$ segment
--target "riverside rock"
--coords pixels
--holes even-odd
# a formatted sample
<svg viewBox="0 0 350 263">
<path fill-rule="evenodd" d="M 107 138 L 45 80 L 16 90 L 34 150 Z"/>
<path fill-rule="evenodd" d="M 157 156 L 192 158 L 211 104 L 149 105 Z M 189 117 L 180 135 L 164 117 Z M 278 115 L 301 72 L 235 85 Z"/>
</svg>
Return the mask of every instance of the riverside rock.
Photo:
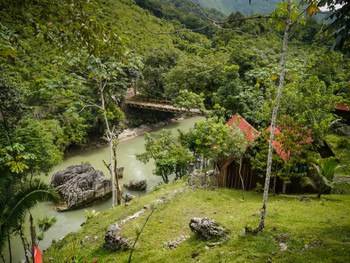
<svg viewBox="0 0 350 263">
<path fill-rule="evenodd" d="M 129 190 L 141 191 L 146 190 L 147 186 L 147 180 L 130 180 L 128 184 L 124 184 L 124 187 L 128 189 Z"/>
<path fill-rule="evenodd" d="M 50 185 L 58 191 L 62 198 L 62 204 L 56 209 L 59 211 L 71 210 L 85 206 L 95 201 L 109 196 L 112 191 L 112 187 L 111 180 L 106 178 L 102 172 L 93 168 L 90 164 L 84 163 L 83 164 L 70 166 L 53 174 Z"/>
<path fill-rule="evenodd" d="M 192 218 L 189 225 L 192 232 L 194 232 L 198 236 L 207 240 L 209 240 L 215 238 L 223 238 L 227 236 L 227 230 L 216 223 L 214 219 L 208 218 L 199 218 L 196 217 Z"/>
</svg>

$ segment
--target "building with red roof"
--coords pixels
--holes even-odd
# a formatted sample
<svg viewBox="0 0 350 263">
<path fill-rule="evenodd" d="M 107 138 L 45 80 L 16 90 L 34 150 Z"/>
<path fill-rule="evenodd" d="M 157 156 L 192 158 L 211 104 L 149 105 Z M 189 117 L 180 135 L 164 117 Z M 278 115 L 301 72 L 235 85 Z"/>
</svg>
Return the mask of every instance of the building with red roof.
<svg viewBox="0 0 350 263">
<path fill-rule="evenodd" d="M 259 183 L 263 184 L 264 178 L 259 177 L 253 169 L 250 157 L 253 153 L 252 149 L 254 146 L 253 142 L 257 141 L 262 133 L 257 130 L 239 114 L 235 114 L 227 123 L 228 126 L 236 125 L 246 136 L 246 138 L 250 143 L 247 149 L 251 154 L 245 154 L 240 161 L 233 159 L 222 160 L 217 162 L 217 168 L 219 172 L 218 179 L 219 186 L 231 188 L 242 189 L 242 182 L 245 190 L 250 190 L 256 188 L 256 184 Z M 294 139 L 298 140 L 297 144 L 309 144 L 313 142 L 311 135 L 311 131 L 300 128 L 298 129 L 299 135 L 291 130 L 297 127 L 290 128 L 286 127 L 275 127 L 275 138 L 273 144 L 273 149 L 281 158 L 286 163 L 292 155 L 290 151 L 284 143 L 286 143 L 283 131 L 287 134 L 291 133 L 297 136 Z M 322 158 L 333 156 L 334 155 L 329 148 L 330 152 L 320 153 Z M 297 145 L 293 151 L 294 155 L 297 151 L 301 151 Z M 269 133 L 272 130 L 270 125 L 265 132 Z M 278 188 L 282 188 L 282 184 L 280 181 Z M 269 143 L 269 138 L 265 140 Z M 296 187 L 300 188 L 300 184 Z"/>
<path fill-rule="evenodd" d="M 241 117 L 238 113 L 234 115 L 227 123 L 228 126 L 236 125 L 246 136 L 246 139 L 250 142 L 254 141 L 260 134 L 260 132 L 258 131 L 242 117 Z"/>
</svg>

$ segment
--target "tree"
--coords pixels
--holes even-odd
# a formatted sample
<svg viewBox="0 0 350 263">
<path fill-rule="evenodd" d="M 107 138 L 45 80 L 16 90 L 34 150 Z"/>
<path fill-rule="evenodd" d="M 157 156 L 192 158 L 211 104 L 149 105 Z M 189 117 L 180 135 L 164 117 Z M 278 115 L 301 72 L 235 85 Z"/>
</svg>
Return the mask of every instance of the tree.
<svg viewBox="0 0 350 263">
<path fill-rule="evenodd" d="M 246 145 L 243 134 L 237 127 L 233 126 L 230 127 L 225 124 L 224 120 L 216 117 L 212 117 L 205 120 L 200 121 L 195 124 L 195 127 L 186 134 L 182 136 L 182 140 L 187 147 L 201 157 L 202 170 L 206 169 L 207 160 L 213 163 L 221 159 L 230 158 L 239 159 L 244 151 L 245 151 Z"/>
<path fill-rule="evenodd" d="M 0 246 L 1 252 L 7 240 L 9 246 L 10 254 L 11 256 L 11 249 L 10 236 L 13 231 L 21 228 L 26 215 L 30 209 L 34 207 L 38 202 L 51 201 L 55 202 L 59 200 L 58 193 L 38 180 L 33 180 L 29 183 L 24 184 L 20 184 L 19 181 L 8 177 L 6 180 L 1 173 L 1 177 L 3 184 L 1 184 L 0 193 L 1 204 L 0 211 Z M 25 250 L 28 249 L 33 258 L 33 251 L 32 249 L 36 242 L 35 237 L 31 232 L 32 240 L 30 248 L 24 244 Z M 9 262 L 13 262 L 11 258 Z M 29 262 L 28 257 L 26 262 Z"/>
<path fill-rule="evenodd" d="M 169 183 L 169 176 L 174 173 L 178 179 L 185 175 L 188 171 L 190 163 L 193 159 L 193 157 L 189 151 L 185 148 L 171 140 L 171 132 L 166 130 L 162 130 L 157 140 L 151 137 L 151 135 L 147 133 L 145 136 L 145 152 L 137 155 L 136 158 L 140 161 L 144 163 L 148 163 L 152 158 L 155 163 L 154 175 L 162 177 L 164 183 Z"/>
<path fill-rule="evenodd" d="M 113 56 L 109 57 L 97 57 L 88 53 L 84 64 L 86 72 L 79 72 L 84 75 L 88 84 L 95 90 L 98 97 L 97 103 L 94 101 L 90 101 L 89 98 L 83 98 L 86 103 L 83 109 L 87 107 L 93 107 L 97 109 L 106 130 L 105 137 L 109 145 L 110 160 L 109 169 L 111 177 L 112 187 L 112 207 L 115 207 L 115 200 L 117 197 L 117 203 L 121 205 L 122 197 L 121 188 L 119 184 L 118 175 L 116 174 L 117 168 L 116 166 L 117 162 L 116 149 L 118 142 L 118 136 L 120 132 L 120 128 L 124 117 L 123 113 L 118 106 L 117 103 L 121 101 L 126 91 L 126 81 L 123 69 L 125 66 L 120 57 Z"/>
<path fill-rule="evenodd" d="M 215 91 L 218 87 L 218 76 L 222 73 L 223 62 L 218 60 L 218 56 L 221 56 L 224 61 L 226 59 L 220 54 L 216 54 L 216 56 L 209 54 L 211 55 L 199 56 L 191 56 L 181 57 L 175 66 L 168 72 L 164 75 L 165 91 L 166 97 L 175 98 L 179 95 L 180 90 L 186 90 L 197 94 L 204 93 L 205 102 L 210 102 L 211 92 Z"/>
<path fill-rule="evenodd" d="M 333 181 L 334 175 L 337 170 L 342 167 L 335 158 L 327 158 L 325 159 L 321 159 L 318 164 L 313 164 L 314 170 L 310 176 L 306 177 L 303 178 L 303 185 L 307 186 L 311 186 L 313 189 L 317 191 L 317 198 L 321 198 L 321 194 L 325 193 L 328 189 L 333 188 Z"/>
<path fill-rule="evenodd" d="M 161 98 L 164 96 L 164 76 L 171 68 L 175 66 L 178 58 L 178 53 L 174 50 L 171 49 L 167 50 L 158 50 L 154 52 L 150 52 L 144 61 L 144 66 L 142 70 L 143 79 L 140 83 L 139 87 L 142 96 L 150 99 Z"/>
<path fill-rule="evenodd" d="M 350 53 L 350 25 L 349 21 L 350 21 L 349 11 L 350 5 L 349 1 L 343 0 L 323 0 L 317 1 L 311 0 L 306 2 L 310 2 L 316 7 L 327 7 L 330 11 L 328 16 L 325 19 L 331 21 L 327 27 L 327 28 L 335 38 L 334 42 L 333 47 L 342 51 L 348 55 L 349 57 Z M 319 9 L 316 9 L 315 12 L 319 12 Z"/>
<path fill-rule="evenodd" d="M 284 85 L 284 79 L 286 67 L 287 56 L 287 52 L 288 36 L 290 28 L 292 24 L 291 15 L 292 9 L 292 5 L 291 0 L 287 0 L 286 18 L 286 22 L 284 31 L 282 61 L 281 59 L 282 69 L 279 78 L 278 92 L 277 93 L 275 102 L 271 118 L 271 130 L 270 134 L 267 164 L 266 175 L 264 187 L 262 207 L 260 220 L 259 225 L 254 231 L 259 232 L 263 230 L 265 226 L 266 209 L 271 173 L 272 162 L 273 150 L 273 145 L 276 122 L 279 105 L 282 94 L 282 90 Z"/>
<path fill-rule="evenodd" d="M 198 109 L 203 113 L 205 114 L 206 112 L 204 104 L 204 95 L 203 93 L 199 94 L 194 93 L 185 89 L 179 91 L 179 94 L 173 101 L 174 106 L 179 108 L 183 108 L 190 112 L 190 111 L 194 109 Z"/>
</svg>

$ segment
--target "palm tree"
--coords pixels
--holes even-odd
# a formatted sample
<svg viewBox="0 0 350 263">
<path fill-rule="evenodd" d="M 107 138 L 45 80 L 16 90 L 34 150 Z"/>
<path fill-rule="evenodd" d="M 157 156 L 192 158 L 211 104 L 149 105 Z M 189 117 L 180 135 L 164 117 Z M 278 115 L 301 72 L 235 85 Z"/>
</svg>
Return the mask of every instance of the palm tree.
<svg viewBox="0 0 350 263">
<path fill-rule="evenodd" d="M 10 236 L 12 232 L 19 228 L 24 219 L 28 211 L 40 202 L 51 201 L 55 202 L 59 200 L 59 195 L 54 189 L 50 189 L 49 186 L 39 180 L 35 179 L 29 183 L 20 185 L 16 180 L 2 176 L 1 177 L 2 183 L 0 189 L 0 251 L 2 251 L 7 241 L 8 242 L 10 255 L 10 262 L 12 261 L 11 254 L 11 249 Z"/>
<path fill-rule="evenodd" d="M 319 164 L 313 164 L 314 168 L 315 168 L 315 172 L 310 175 L 312 176 L 304 177 L 303 180 L 303 185 L 306 186 L 310 186 L 317 191 L 317 198 L 320 198 L 322 194 L 330 188 L 333 188 L 334 184 L 333 183 L 334 175 L 337 170 L 342 167 L 337 161 L 335 158 L 325 158 L 327 159 L 322 159 Z"/>
</svg>

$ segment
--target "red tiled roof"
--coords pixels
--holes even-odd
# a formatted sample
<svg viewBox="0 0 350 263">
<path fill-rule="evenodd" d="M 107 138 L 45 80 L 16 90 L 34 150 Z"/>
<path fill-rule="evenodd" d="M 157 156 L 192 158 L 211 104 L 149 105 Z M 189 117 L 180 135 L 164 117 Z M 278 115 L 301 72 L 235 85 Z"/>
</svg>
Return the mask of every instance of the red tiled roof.
<svg viewBox="0 0 350 263">
<path fill-rule="evenodd" d="M 286 161 L 288 160 L 290 155 L 290 151 L 288 150 L 287 152 L 283 150 L 283 143 L 278 141 L 274 140 L 273 145 L 274 150 L 277 152 L 284 161 Z M 310 136 L 303 140 L 298 142 L 298 144 L 311 143 L 314 141 L 312 137 Z M 281 132 L 276 126 L 275 129 L 275 135 L 277 135 L 277 136 L 281 134 Z M 269 132 L 271 131 L 271 125 L 265 130 Z M 310 135 L 312 133 L 311 130 L 308 130 L 308 134 Z M 271 140 L 267 139 L 268 142 Z"/>
<path fill-rule="evenodd" d="M 347 104 L 341 103 L 339 104 L 338 104 L 336 108 L 337 110 L 350 111 L 350 104 Z"/>
<path fill-rule="evenodd" d="M 261 133 L 258 131 L 251 125 L 242 117 L 237 113 L 230 119 L 227 123 L 228 126 L 232 126 L 234 124 L 246 135 L 246 139 L 251 142 L 255 140 Z M 273 148 L 280 157 L 285 161 L 287 161 L 290 155 L 290 151 L 288 149 L 287 153 L 283 148 L 283 143 L 275 139 L 273 143 Z M 313 142 L 313 140 L 311 136 L 300 142 L 298 143 L 309 143 Z M 283 133 L 276 126 L 275 129 L 275 135 L 280 135 Z M 266 129 L 267 133 L 271 131 L 271 126 L 270 126 Z M 269 142 L 270 140 L 268 139 L 265 141 Z M 311 135 L 311 130 L 310 133 Z"/>
<path fill-rule="evenodd" d="M 246 135 L 246 139 L 251 142 L 255 140 L 260 134 L 260 132 L 258 131 L 251 125 L 242 117 L 241 117 L 238 113 L 234 115 L 227 123 L 228 126 L 233 126 L 231 125 L 236 124 L 239 129 Z"/>
<path fill-rule="evenodd" d="M 280 142 L 276 140 L 274 140 L 273 143 L 273 148 L 276 152 L 276 153 L 280 155 L 281 158 L 285 161 L 287 161 L 289 157 L 290 153 L 290 151 L 286 152 L 283 149 L 283 144 Z M 275 130 L 274 134 L 276 135 L 280 135 L 281 133 L 281 131 L 276 127 L 275 126 Z M 271 125 L 265 130 L 268 131 L 270 134 L 271 129 Z M 270 142 L 270 139 L 267 139 L 267 142 Z"/>
</svg>

